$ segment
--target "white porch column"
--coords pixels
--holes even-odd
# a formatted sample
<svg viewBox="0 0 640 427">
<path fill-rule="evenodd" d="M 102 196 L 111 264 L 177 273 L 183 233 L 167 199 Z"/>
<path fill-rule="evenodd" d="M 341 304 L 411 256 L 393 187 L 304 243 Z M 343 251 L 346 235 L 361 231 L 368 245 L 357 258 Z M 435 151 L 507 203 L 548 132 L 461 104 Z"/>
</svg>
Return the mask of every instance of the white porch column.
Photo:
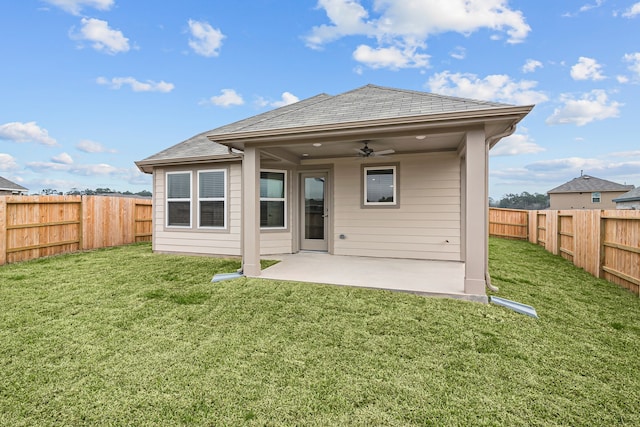
<svg viewBox="0 0 640 427">
<path fill-rule="evenodd" d="M 245 276 L 260 276 L 261 272 L 260 261 L 260 202 L 259 195 L 260 188 L 259 184 L 260 170 L 260 150 L 254 147 L 245 147 L 242 165 L 242 269 Z"/>
<path fill-rule="evenodd" d="M 466 136 L 465 169 L 462 175 L 465 181 L 463 186 L 466 190 L 464 195 L 465 199 L 464 207 L 465 229 L 464 237 L 465 241 L 465 277 L 464 290 L 466 294 L 485 295 L 485 275 L 488 256 L 488 164 L 488 148 L 485 142 L 485 133 L 483 128 L 467 132 Z"/>
</svg>

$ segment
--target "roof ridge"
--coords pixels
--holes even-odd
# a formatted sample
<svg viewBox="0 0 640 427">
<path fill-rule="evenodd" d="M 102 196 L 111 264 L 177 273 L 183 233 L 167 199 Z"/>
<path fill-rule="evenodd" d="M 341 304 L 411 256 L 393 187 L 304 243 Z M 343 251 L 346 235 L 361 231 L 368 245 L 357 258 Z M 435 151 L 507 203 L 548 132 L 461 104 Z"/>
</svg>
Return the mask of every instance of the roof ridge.
<svg viewBox="0 0 640 427">
<path fill-rule="evenodd" d="M 399 88 L 381 86 L 373 84 L 368 84 L 359 89 L 366 87 L 370 87 L 405 93 L 409 93 L 415 95 L 444 99 L 457 100 L 455 101 L 467 102 L 471 101 L 477 103 L 487 105 L 516 106 L 514 104 L 510 104 L 499 102 L 469 98 L 457 97 L 459 96 L 444 95 L 431 92 L 425 92 L 416 90 Z"/>
</svg>

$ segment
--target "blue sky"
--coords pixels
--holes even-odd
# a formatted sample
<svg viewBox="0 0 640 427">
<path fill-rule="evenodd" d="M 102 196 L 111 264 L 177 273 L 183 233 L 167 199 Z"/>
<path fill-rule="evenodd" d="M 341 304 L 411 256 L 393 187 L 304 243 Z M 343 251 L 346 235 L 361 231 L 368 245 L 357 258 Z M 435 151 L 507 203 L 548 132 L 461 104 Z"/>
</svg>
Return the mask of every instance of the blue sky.
<svg viewBox="0 0 640 427">
<path fill-rule="evenodd" d="M 490 163 L 490 195 L 497 200 L 507 193 L 544 192 L 583 173 L 622 183 L 640 185 L 640 1 L 375 0 L 137 1 L 130 0 L 21 0 L 0 5 L 0 95 L 0 174 L 36 192 L 46 188 L 61 190 L 107 187 L 121 191 L 151 190 L 151 177 L 138 172 L 133 163 L 201 132 L 321 93 L 336 94 L 370 84 L 523 105 L 537 104 L 513 136 L 501 141 L 492 152 Z"/>
</svg>

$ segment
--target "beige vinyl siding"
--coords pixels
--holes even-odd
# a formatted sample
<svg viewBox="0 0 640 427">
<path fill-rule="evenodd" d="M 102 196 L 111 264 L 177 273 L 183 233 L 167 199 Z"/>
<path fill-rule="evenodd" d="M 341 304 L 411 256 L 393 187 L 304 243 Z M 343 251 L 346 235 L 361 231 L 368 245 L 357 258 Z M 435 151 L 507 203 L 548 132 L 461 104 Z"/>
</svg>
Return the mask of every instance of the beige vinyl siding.
<svg viewBox="0 0 640 427">
<path fill-rule="evenodd" d="M 260 246 L 261 248 L 261 255 L 269 255 L 291 253 L 292 251 L 292 232 L 284 230 L 282 231 L 266 231 L 261 232 Z"/>
<path fill-rule="evenodd" d="M 584 209 L 616 209 L 616 204 L 612 199 L 619 198 L 629 190 L 625 190 L 623 191 L 600 191 L 601 201 L 598 203 L 592 203 L 592 192 L 574 193 L 554 193 L 550 194 L 550 209 L 557 210 Z"/>
<path fill-rule="evenodd" d="M 211 255 L 222 255 L 237 256 L 241 255 L 240 247 L 241 201 L 241 163 L 223 164 L 216 163 L 199 165 L 195 167 L 173 168 L 169 169 L 161 168 L 155 168 L 154 173 L 154 229 L 153 250 L 159 252 Z M 228 167 L 227 229 L 221 230 L 198 229 L 195 221 L 197 206 L 197 199 L 194 194 L 191 201 L 193 213 L 192 227 L 188 229 L 182 229 L 166 227 L 166 171 L 194 171 L 193 176 L 197 176 L 197 170 L 208 170 Z"/>
<path fill-rule="evenodd" d="M 397 155 L 392 157 L 387 164 L 398 164 L 398 193 L 399 207 L 377 208 L 362 208 L 362 175 L 360 163 L 349 159 L 335 161 L 334 169 L 334 206 L 333 211 L 334 253 L 338 255 L 348 255 L 460 261 L 460 160 L 456 153 L 433 153 L 407 156 Z M 386 166 L 383 158 L 367 161 L 366 166 Z M 346 238 L 340 240 L 342 233 Z"/>
</svg>

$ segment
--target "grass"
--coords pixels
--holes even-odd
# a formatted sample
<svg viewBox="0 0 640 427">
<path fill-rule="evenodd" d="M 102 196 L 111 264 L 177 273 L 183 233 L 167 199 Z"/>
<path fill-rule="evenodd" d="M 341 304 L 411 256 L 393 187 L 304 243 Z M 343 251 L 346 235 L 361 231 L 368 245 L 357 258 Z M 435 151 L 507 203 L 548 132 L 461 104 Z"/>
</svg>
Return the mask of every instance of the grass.
<svg viewBox="0 0 640 427">
<path fill-rule="evenodd" d="M 149 246 L 145 244 L 67 255 L 0 267 L 0 425 L 22 426 L 73 425 L 322 425 L 529 425 L 640 425 L 640 298 L 573 267 L 567 262 L 525 242 L 491 240 L 490 270 L 501 296 L 535 306 L 540 317 L 539 321 L 494 305 L 427 298 L 384 291 L 241 278 L 211 285 L 212 274 L 237 270 L 238 261 L 152 254 Z"/>
</svg>

